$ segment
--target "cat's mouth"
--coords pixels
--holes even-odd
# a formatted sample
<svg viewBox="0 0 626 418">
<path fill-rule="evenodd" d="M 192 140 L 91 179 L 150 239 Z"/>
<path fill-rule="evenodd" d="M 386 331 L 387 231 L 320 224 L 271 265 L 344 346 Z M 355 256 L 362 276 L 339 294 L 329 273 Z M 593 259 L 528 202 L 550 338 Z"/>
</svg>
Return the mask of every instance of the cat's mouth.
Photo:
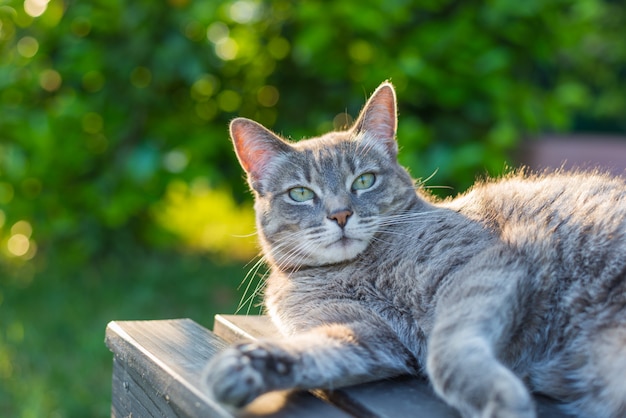
<svg viewBox="0 0 626 418">
<path fill-rule="evenodd" d="M 341 236 L 332 244 L 337 244 L 346 245 L 353 242 L 357 241 L 361 241 L 358 239 L 347 235 L 346 231 L 342 231 Z"/>
<path fill-rule="evenodd" d="M 348 253 L 360 252 L 362 250 L 356 250 L 364 245 L 364 241 L 360 239 L 348 236 L 344 233 L 341 237 L 332 243 L 327 247 L 330 249 L 336 249 L 338 248 Z"/>
<path fill-rule="evenodd" d="M 348 237 L 344 235 L 335 243 L 338 244 L 339 244 L 343 246 L 346 246 L 355 241 L 357 240 Z"/>
</svg>

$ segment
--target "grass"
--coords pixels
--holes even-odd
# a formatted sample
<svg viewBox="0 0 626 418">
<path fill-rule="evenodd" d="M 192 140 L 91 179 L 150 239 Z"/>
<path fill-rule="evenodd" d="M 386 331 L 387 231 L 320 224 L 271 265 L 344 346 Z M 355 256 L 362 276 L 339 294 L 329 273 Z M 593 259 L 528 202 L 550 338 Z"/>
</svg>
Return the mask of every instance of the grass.
<svg viewBox="0 0 626 418">
<path fill-rule="evenodd" d="M 104 344 L 105 326 L 112 320 L 191 318 L 205 327 L 211 328 L 214 313 L 234 313 L 241 294 L 236 289 L 245 275 L 246 269 L 242 264 L 230 264 L 195 255 L 153 253 L 140 256 L 108 257 L 78 270 L 69 270 L 52 262 L 46 267 L 35 271 L 29 266 L 2 271 L 0 277 L 0 408 L 4 416 L 21 417 L 110 417 L 110 395 L 112 355 Z"/>
</svg>

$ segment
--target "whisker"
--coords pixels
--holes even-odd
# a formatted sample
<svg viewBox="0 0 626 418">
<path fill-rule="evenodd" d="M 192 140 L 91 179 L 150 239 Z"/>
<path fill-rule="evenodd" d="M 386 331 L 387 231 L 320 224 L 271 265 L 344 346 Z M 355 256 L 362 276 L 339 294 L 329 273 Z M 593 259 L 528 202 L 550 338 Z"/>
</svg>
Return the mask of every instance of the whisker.
<svg viewBox="0 0 626 418">
<path fill-rule="evenodd" d="M 275 260 L 275 262 L 279 270 L 285 270 L 288 265 L 293 265 L 297 268 L 299 268 L 299 263 L 293 263 L 293 261 L 305 254 L 306 247 L 310 245 L 311 241 L 310 240 L 304 240 L 304 247 L 302 241 L 299 236 L 296 238 L 288 237 L 290 238 L 288 242 L 290 244 L 296 243 L 296 245 L 287 252 L 283 254 L 279 259 Z"/>
<path fill-rule="evenodd" d="M 397 217 L 416 216 L 421 216 L 427 214 L 440 213 L 437 211 L 431 211 L 411 212 L 407 211 L 396 214 L 388 215 L 383 215 L 383 218 L 393 218 Z"/>
<path fill-rule="evenodd" d="M 381 229 L 377 231 L 377 233 L 381 233 L 389 235 L 393 235 L 407 237 L 412 236 L 411 234 L 403 233 L 404 232 L 393 231 L 385 229 Z"/>
<path fill-rule="evenodd" d="M 417 181 L 417 185 L 421 187 L 423 185 L 430 180 L 438 173 L 439 169 L 439 167 L 437 167 L 430 176 L 429 176 L 425 179 L 420 179 Z"/>
<path fill-rule="evenodd" d="M 248 238 L 252 237 L 259 234 L 257 233 L 259 232 L 255 231 L 254 232 L 247 234 L 240 235 L 236 234 L 231 235 L 232 237 L 237 238 Z"/>
<path fill-rule="evenodd" d="M 381 242 L 385 244 L 389 245 L 393 244 L 389 241 L 388 241 L 376 236 L 374 236 L 370 239 L 373 241 L 377 242 Z"/>
<path fill-rule="evenodd" d="M 248 283 L 245 290 L 244 291 L 244 296 L 247 291 L 250 285 L 249 280 L 252 280 L 252 278 L 258 269 L 259 268 L 259 264 L 262 263 L 263 259 L 264 258 L 260 258 L 260 259 L 256 261 L 254 265 L 249 269 L 243 279 L 237 287 L 237 290 L 240 290 L 243 285 L 244 287 L 244 284 L 248 282 Z"/>
<path fill-rule="evenodd" d="M 422 188 L 427 189 L 443 189 L 454 190 L 454 187 L 448 186 L 438 186 L 432 185 L 434 186 L 425 186 Z"/>
<path fill-rule="evenodd" d="M 404 225 L 412 225 L 417 223 L 415 222 L 421 221 L 425 222 L 428 221 L 432 222 L 434 220 L 439 218 L 422 218 L 418 220 L 415 219 L 411 220 L 399 220 L 383 222 L 379 223 L 378 227 L 388 227 Z"/>
<path fill-rule="evenodd" d="M 404 218 L 390 219 L 386 219 L 378 223 L 378 226 L 389 226 L 407 224 L 413 224 L 417 222 L 430 221 L 441 218 L 438 216 L 425 216 L 423 217 Z"/>
<path fill-rule="evenodd" d="M 262 293 L 266 286 L 266 278 L 268 275 L 267 271 L 266 273 L 262 275 L 255 288 L 255 289 L 245 303 L 249 307 L 246 311 L 246 315 L 249 315 L 253 305 L 258 306 L 263 306 L 262 301 L 257 302 L 256 305 L 254 304 L 254 300 Z"/>
<path fill-rule="evenodd" d="M 248 300 L 246 297 L 254 281 L 254 277 L 258 274 L 259 269 L 262 267 L 265 260 L 264 258 L 260 258 L 247 273 L 242 282 L 237 289 L 239 290 L 243 284 L 247 282 L 246 288 L 243 292 L 235 313 L 238 313 L 246 304 Z"/>
</svg>

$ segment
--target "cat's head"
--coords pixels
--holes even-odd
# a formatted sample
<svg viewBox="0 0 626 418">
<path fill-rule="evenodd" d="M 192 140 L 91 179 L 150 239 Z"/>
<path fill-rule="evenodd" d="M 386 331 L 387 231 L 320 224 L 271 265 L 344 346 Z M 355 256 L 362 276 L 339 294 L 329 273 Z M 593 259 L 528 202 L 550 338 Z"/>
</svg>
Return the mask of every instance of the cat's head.
<svg viewBox="0 0 626 418">
<path fill-rule="evenodd" d="M 242 118 L 234 119 L 229 128 L 239 161 L 247 174 L 249 183 L 254 193 L 258 232 L 266 257 L 278 268 L 292 269 L 302 266 L 319 266 L 352 260 L 368 248 L 381 228 L 388 224 L 385 219 L 402 211 L 416 199 L 413 182 L 408 174 L 396 161 L 398 149 L 396 141 L 396 99 L 392 84 L 383 83 L 370 98 L 352 128 L 293 143 L 284 140 L 254 121 Z"/>
</svg>

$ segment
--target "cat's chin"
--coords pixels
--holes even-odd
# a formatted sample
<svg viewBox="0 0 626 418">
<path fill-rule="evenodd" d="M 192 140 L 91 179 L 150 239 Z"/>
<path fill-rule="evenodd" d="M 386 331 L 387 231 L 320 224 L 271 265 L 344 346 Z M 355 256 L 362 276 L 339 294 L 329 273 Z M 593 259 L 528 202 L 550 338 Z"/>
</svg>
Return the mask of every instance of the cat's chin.
<svg viewBox="0 0 626 418">
<path fill-rule="evenodd" d="M 355 258 L 367 248 L 368 242 L 364 240 L 343 237 L 337 241 L 323 248 L 317 256 L 317 261 L 319 266 L 330 264 L 334 264 L 349 261 Z"/>
</svg>

